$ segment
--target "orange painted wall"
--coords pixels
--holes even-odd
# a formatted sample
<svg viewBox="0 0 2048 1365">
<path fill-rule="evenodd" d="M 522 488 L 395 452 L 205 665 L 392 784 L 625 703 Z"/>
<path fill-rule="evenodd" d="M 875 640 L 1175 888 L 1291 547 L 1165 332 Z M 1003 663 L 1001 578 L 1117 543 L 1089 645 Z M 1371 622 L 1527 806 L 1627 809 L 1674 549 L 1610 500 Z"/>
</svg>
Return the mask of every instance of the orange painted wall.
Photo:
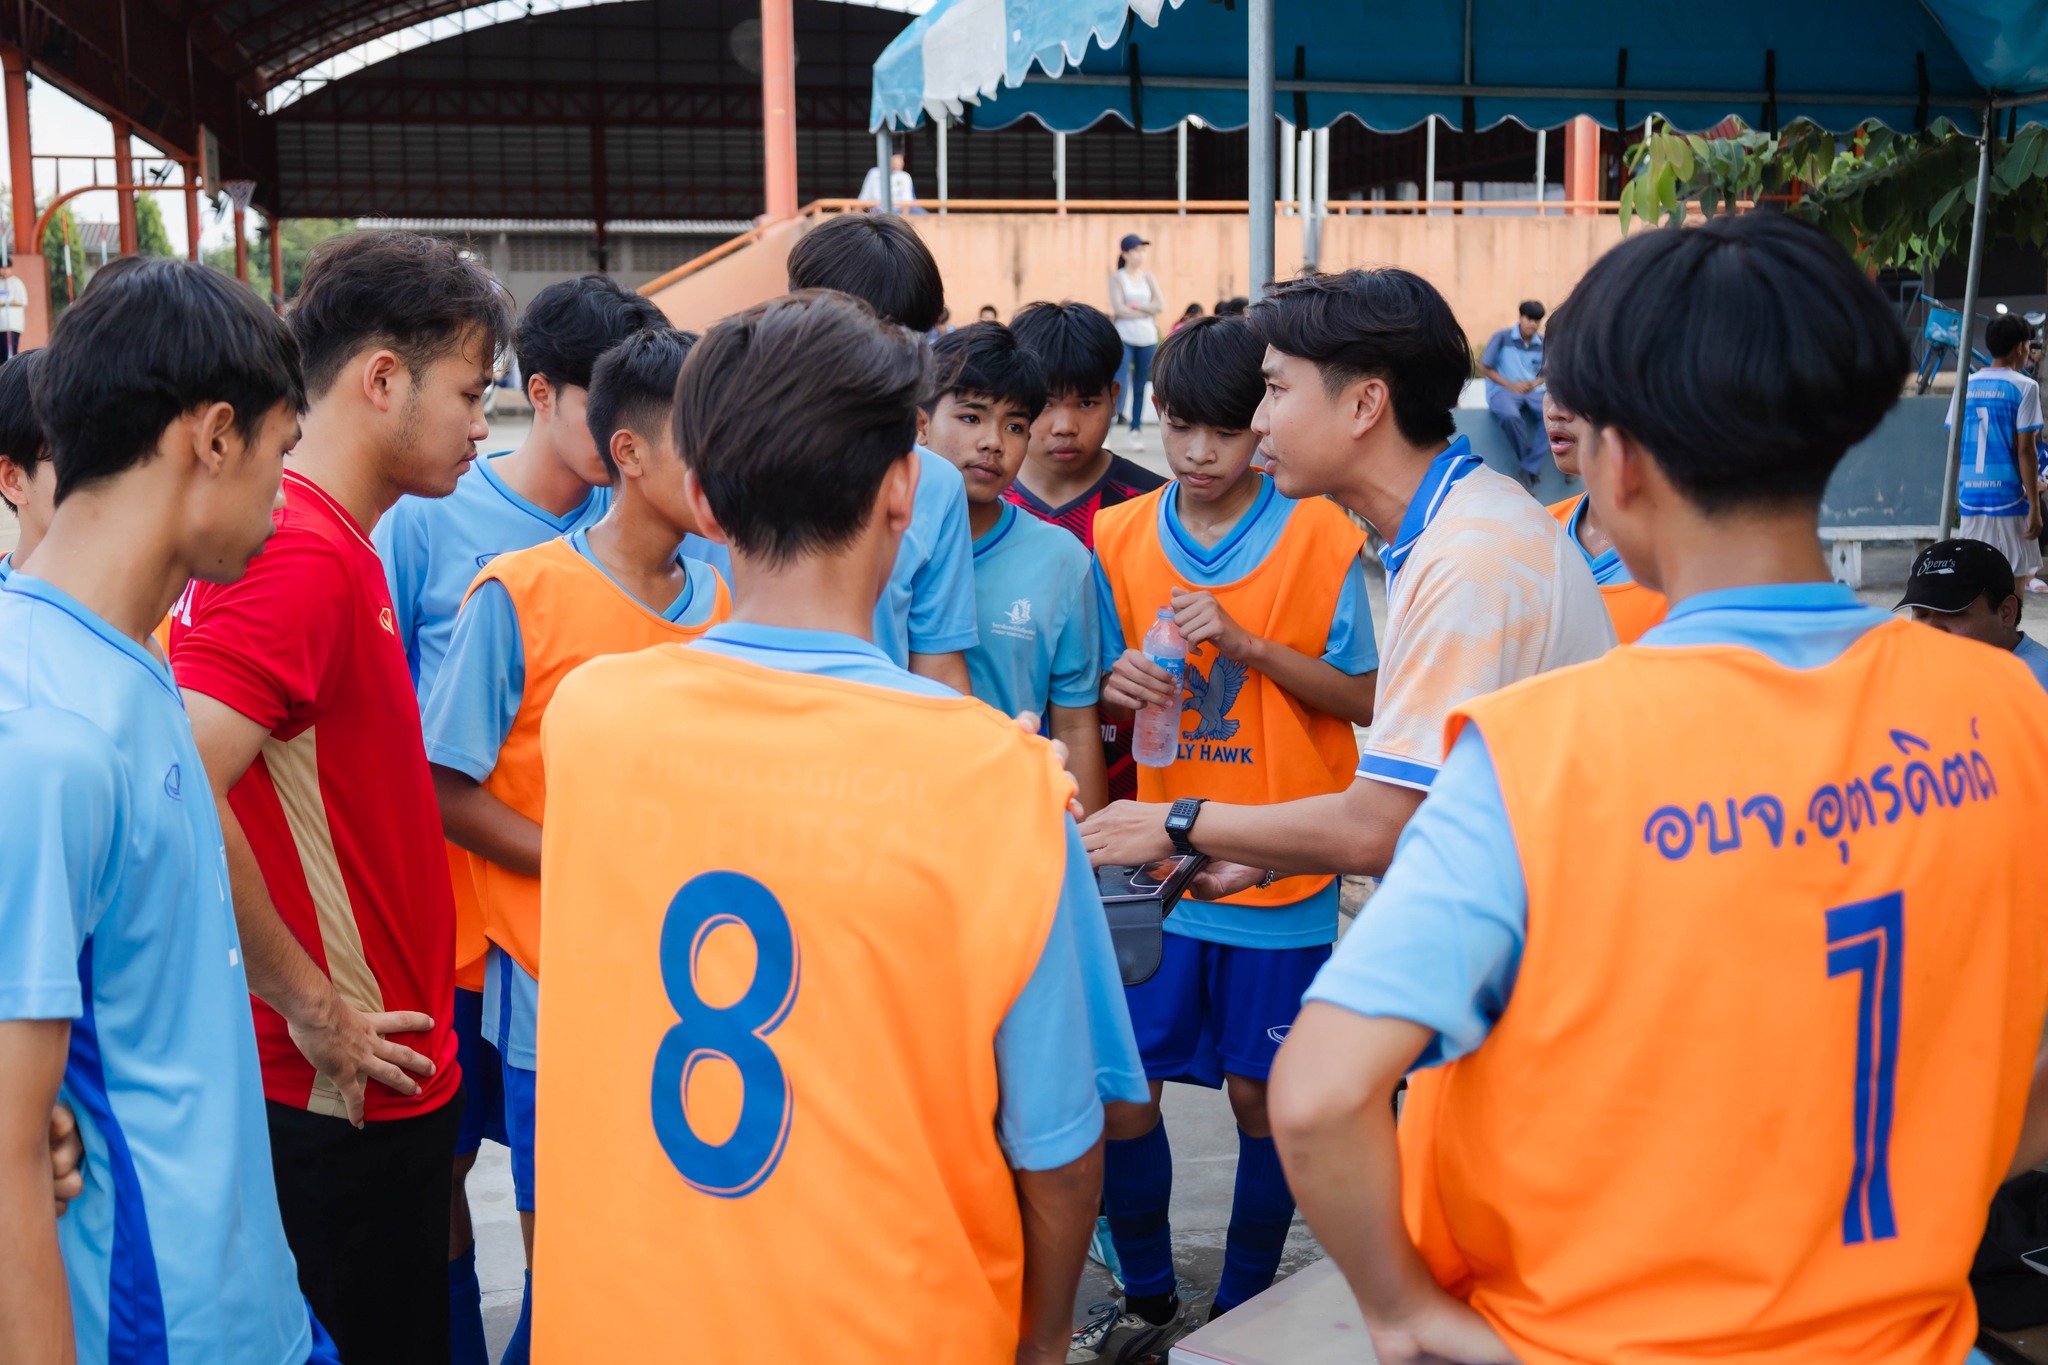
<svg viewBox="0 0 2048 1365">
<path fill-rule="evenodd" d="M 1005 319 L 1025 301 L 1074 299 L 1106 307 L 1107 281 L 1121 236 L 1134 230 L 1154 242 L 1148 265 L 1161 281 L 1170 320 L 1195 300 L 1209 310 L 1220 299 L 1248 292 L 1247 223 L 1241 215 L 964 213 L 910 217 L 940 265 L 954 322 L 972 322 L 980 305 L 992 302 Z M 1518 302 L 1533 297 L 1554 308 L 1596 258 L 1620 240 L 1614 217 L 1360 216 L 1333 216 L 1324 223 L 1323 269 L 1395 264 L 1421 273 L 1444 292 L 1475 344 L 1514 318 Z M 780 291 L 784 258 L 799 232 L 817 220 L 803 220 L 652 295 L 677 325 L 698 328 Z M 1298 270 L 1302 261 L 1301 220 L 1282 216 L 1276 232 L 1276 267 L 1283 277 Z"/>
</svg>

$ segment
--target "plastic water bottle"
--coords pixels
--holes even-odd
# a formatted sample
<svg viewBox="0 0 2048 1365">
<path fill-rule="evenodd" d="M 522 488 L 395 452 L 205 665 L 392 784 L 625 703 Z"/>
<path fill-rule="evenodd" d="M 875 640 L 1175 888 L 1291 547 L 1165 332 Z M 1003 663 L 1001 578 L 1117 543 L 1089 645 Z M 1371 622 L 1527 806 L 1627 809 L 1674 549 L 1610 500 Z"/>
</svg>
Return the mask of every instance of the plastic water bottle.
<svg viewBox="0 0 2048 1365">
<path fill-rule="evenodd" d="M 1152 662 L 1173 676 L 1176 700 L 1170 705 L 1147 705 L 1136 712 L 1132 745 L 1134 762 L 1148 767 L 1165 768 L 1175 761 L 1180 741 L 1183 685 L 1187 652 L 1186 643 L 1176 625 L 1172 607 L 1162 607 L 1144 638 L 1142 650 Z"/>
</svg>

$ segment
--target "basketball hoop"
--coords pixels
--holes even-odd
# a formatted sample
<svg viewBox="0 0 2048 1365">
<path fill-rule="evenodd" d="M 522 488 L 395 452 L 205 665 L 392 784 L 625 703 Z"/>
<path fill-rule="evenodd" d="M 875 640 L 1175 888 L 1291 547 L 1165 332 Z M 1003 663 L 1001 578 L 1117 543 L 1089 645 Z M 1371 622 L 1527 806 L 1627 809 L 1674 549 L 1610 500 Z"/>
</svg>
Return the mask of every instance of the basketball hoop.
<svg viewBox="0 0 2048 1365">
<path fill-rule="evenodd" d="M 251 205 L 258 183 L 250 180 L 229 180 L 222 183 L 222 189 L 238 212 L 246 212 Z"/>
</svg>

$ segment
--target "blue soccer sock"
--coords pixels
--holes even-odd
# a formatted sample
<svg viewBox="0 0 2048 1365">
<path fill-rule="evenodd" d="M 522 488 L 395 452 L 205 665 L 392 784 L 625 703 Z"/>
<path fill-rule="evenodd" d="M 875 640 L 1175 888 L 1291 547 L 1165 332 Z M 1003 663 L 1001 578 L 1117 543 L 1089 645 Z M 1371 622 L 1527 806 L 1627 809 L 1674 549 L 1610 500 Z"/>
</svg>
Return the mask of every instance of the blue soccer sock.
<svg viewBox="0 0 2048 1365">
<path fill-rule="evenodd" d="M 530 1354 L 530 1342 L 532 1299 L 532 1275 L 529 1269 L 525 1276 L 521 1313 L 499 1365 L 528 1365 Z"/>
<path fill-rule="evenodd" d="M 476 1269 L 474 1242 L 460 1257 L 448 1261 L 449 1314 L 451 1337 L 451 1365 L 489 1365 L 481 1311 L 480 1286 Z"/>
<path fill-rule="evenodd" d="M 1172 1184 L 1172 1156 L 1163 1120 L 1149 1132 L 1135 1139 L 1105 1141 L 1103 1201 L 1129 1298 L 1171 1295 L 1175 1285 L 1168 1214 Z"/>
<path fill-rule="evenodd" d="M 1223 1271 L 1215 1299 L 1215 1313 L 1227 1312 L 1270 1286 L 1276 1274 L 1295 1207 L 1272 1137 L 1254 1138 L 1240 1128 L 1238 1161 L 1231 1217 L 1227 1234 Z"/>
</svg>

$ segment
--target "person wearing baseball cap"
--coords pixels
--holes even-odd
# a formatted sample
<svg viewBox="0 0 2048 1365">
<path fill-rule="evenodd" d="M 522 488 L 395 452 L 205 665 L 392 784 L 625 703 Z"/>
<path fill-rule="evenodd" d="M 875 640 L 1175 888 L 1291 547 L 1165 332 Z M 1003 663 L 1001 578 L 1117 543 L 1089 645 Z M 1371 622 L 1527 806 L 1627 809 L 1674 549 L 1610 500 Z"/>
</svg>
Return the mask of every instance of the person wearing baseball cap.
<svg viewBox="0 0 2048 1365">
<path fill-rule="evenodd" d="M 1143 266 L 1150 243 L 1138 233 L 1128 233 L 1120 240 L 1117 266 L 1109 280 L 1110 314 L 1123 345 L 1123 357 L 1118 376 L 1128 406 L 1128 427 L 1134 435 L 1141 430 L 1145 391 L 1159 338 L 1157 318 L 1164 308 L 1163 294 L 1155 276 Z"/>
<path fill-rule="evenodd" d="M 1998 548 L 1981 540 L 1953 539 L 1935 543 L 1919 554 L 1912 566 L 1905 592 L 1894 610 L 1910 608 L 1913 621 L 2013 652 L 2048 689 L 2048 649 L 2019 630 L 2022 606 L 2011 564 Z"/>
</svg>

